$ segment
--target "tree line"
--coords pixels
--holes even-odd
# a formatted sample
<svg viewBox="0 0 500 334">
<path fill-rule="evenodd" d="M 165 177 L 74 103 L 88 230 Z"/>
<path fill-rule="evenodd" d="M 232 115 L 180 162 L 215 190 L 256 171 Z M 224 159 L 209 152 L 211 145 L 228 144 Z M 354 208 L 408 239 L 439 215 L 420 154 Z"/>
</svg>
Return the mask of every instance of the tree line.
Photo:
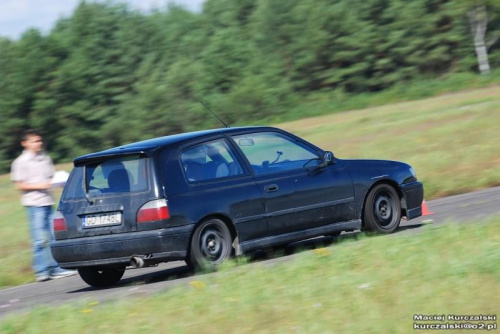
<svg viewBox="0 0 500 334">
<path fill-rule="evenodd" d="M 419 78 L 437 79 L 452 72 L 478 72 L 479 66 L 497 68 L 500 64 L 500 43 L 495 43 L 500 34 L 500 10 L 493 1 L 453 0 L 206 0 L 202 13 L 193 13 L 173 5 L 145 14 L 120 4 L 81 2 L 69 18 L 61 18 L 47 36 L 34 29 L 26 31 L 19 40 L 0 39 L 0 169 L 5 172 L 19 151 L 20 132 L 27 127 L 39 128 L 44 134 L 47 147 L 55 161 L 67 160 L 81 154 L 133 141 L 219 125 L 198 102 L 203 99 L 229 124 L 248 122 L 286 113 L 291 106 L 312 93 L 335 91 L 352 94 L 380 91 Z"/>
</svg>

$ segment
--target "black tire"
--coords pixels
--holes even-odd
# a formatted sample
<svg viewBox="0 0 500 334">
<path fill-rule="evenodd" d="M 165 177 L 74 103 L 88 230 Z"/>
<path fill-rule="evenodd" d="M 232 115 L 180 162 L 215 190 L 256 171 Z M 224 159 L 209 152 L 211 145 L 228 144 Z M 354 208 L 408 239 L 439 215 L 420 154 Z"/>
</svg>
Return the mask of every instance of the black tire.
<svg viewBox="0 0 500 334">
<path fill-rule="evenodd" d="M 399 226 L 401 219 L 401 207 L 399 195 L 394 188 L 386 184 L 379 184 L 372 189 L 366 198 L 363 217 L 363 230 L 371 232 L 375 232 L 387 234 L 395 231 Z"/>
<path fill-rule="evenodd" d="M 200 224 L 195 231 L 192 238 L 188 258 L 188 264 L 192 269 L 210 270 L 214 270 L 217 266 L 221 264 L 231 256 L 233 250 L 232 245 L 232 239 L 230 231 L 224 222 L 218 219 L 210 219 Z"/>
<path fill-rule="evenodd" d="M 108 287 L 113 285 L 120 281 L 123 276 L 125 271 L 125 267 L 86 267 L 78 269 L 79 274 L 83 281 L 84 281 L 91 286 L 96 287 Z"/>
</svg>

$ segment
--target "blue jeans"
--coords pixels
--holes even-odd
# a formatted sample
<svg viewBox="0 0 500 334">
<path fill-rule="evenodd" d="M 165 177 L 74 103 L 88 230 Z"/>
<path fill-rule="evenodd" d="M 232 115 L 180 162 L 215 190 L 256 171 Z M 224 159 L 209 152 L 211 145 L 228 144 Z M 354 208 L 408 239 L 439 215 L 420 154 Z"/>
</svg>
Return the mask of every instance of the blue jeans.
<svg viewBox="0 0 500 334">
<path fill-rule="evenodd" d="M 32 267 L 37 276 L 44 274 L 48 275 L 52 272 L 59 270 L 58 264 L 53 257 L 50 249 L 50 245 L 54 240 L 54 236 L 52 226 L 52 206 L 47 206 L 37 207 L 29 206 L 27 208 L 30 225 L 30 232 L 32 244 L 32 250 L 33 254 Z"/>
</svg>

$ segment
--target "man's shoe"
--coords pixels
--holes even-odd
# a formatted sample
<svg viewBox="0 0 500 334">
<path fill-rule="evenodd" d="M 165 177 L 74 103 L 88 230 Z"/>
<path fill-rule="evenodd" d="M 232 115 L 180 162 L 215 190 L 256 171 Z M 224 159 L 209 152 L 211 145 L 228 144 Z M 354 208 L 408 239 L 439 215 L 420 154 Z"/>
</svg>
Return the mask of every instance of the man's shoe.
<svg viewBox="0 0 500 334">
<path fill-rule="evenodd" d="M 50 280 L 51 278 L 48 274 L 42 273 L 43 274 L 38 274 L 36 277 L 36 282 L 44 282 Z"/>
<path fill-rule="evenodd" d="M 51 272 L 50 277 L 50 279 L 55 279 L 71 276 L 78 274 L 76 270 L 68 270 L 61 269 Z"/>
</svg>

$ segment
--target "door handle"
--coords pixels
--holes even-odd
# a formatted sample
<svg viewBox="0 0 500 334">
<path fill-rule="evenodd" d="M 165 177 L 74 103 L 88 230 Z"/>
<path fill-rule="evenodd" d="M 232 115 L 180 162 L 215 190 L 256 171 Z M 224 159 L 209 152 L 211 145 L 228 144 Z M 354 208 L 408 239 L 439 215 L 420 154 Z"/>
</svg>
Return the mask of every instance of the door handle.
<svg viewBox="0 0 500 334">
<path fill-rule="evenodd" d="M 272 185 L 268 185 L 264 187 L 264 190 L 267 192 L 274 192 L 278 190 L 279 189 L 278 185 L 274 184 L 270 184 Z"/>
</svg>

